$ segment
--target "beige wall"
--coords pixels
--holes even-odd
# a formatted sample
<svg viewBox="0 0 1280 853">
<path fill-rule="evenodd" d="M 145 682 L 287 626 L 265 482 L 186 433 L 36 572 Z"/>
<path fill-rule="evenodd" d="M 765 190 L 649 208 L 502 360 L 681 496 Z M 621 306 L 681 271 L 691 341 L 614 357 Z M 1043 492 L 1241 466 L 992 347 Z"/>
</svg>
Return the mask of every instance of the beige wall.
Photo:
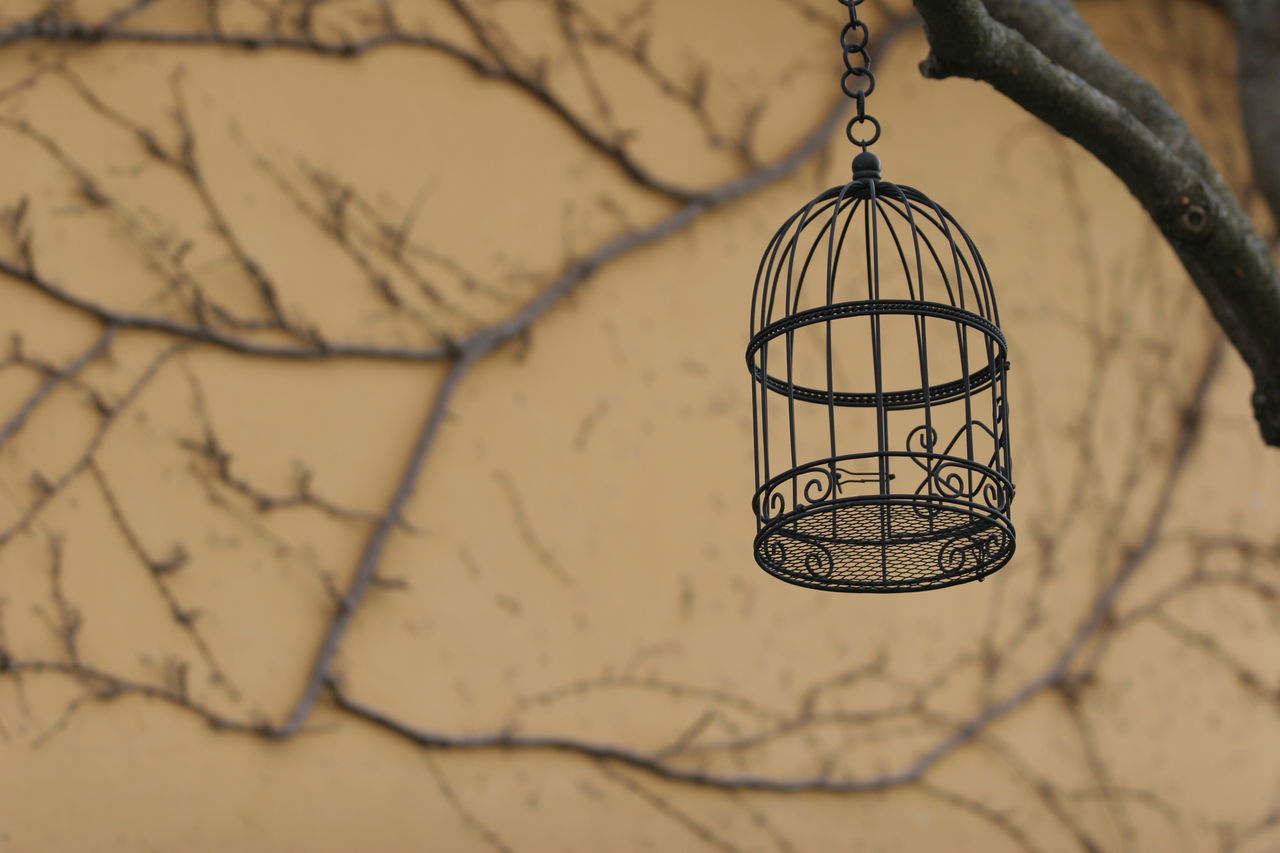
<svg viewBox="0 0 1280 853">
<path fill-rule="evenodd" d="M 751 561 L 749 392 L 742 362 L 749 283 L 767 235 L 804 200 L 844 178 L 850 153 L 838 132 L 782 179 L 705 209 L 659 189 L 701 190 L 768 168 L 821 127 L 837 91 L 831 3 L 660 1 L 629 33 L 652 29 L 648 65 L 596 44 L 571 51 L 545 3 L 476 4 L 506 33 L 495 42 L 522 75 L 544 58 L 551 94 L 606 143 L 627 129 L 625 149 L 656 186 L 633 176 L 510 76 L 486 79 L 431 45 L 384 46 L 351 60 L 306 51 L 109 43 L 96 47 L 19 43 L 0 49 L 0 330 L 15 341 L 0 373 L 0 425 L 30 410 L 0 446 L 0 851 L 1270 851 L 1280 844 L 1280 727 L 1277 726 L 1280 457 L 1260 445 L 1247 405 L 1249 384 L 1188 282 L 1124 188 L 1080 151 L 986 88 L 966 81 L 924 82 L 913 67 L 927 50 L 912 30 L 890 48 L 880 40 L 876 113 L 887 177 L 926 189 L 971 229 L 996 279 L 1015 370 L 1012 374 L 1018 556 L 987 583 L 904 597 L 828 596 L 778 583 Z M 1231 43 L 1220 22 L 1197 4 L 1092 2 L 1084 8 L 1107 42 L 1186 112 L 1236 186 L 1247 186 L 1233 108 Z M 209 340 L 314 350 L 306 334 L 411 354 L 517 315 L 573 264 L 612 242 L 683 211 L 669 231 L 633 251 L 617 252 L 511 342 L 448 380 L 450 359 L 243 354 Z M 326 632 L 340 640 L 332 668 L 345 696 L 405 727 L 435 732 L 563 736 L 580 748 L 424 748 L 337 706 L 327 692 L 294 735 L 263 737 L 294 711 Z M 453 392 L 413 490 L 346 632 L 332 633 L 336 601 L 356 578 L 376 520 L 411 471 L 413 449 L 442 389 Z M 431 33 L 493 63 L 446 4 L 401 1 L 395 8 L 405 31 Z M 375 2 L 320 5 L 315 32 L 324 41 L 380 31 Z M 203 31 L 203 3 L 159 2 L 127 25 L 161 31 Z M 103 326 L 86 304 L 122 316 L 168 318 L 169 331 L 121 327 L 99 352 Z M 263 32 L 261 9 L 248 2 L 224 2 L 226 32 Z M 662 93 L 683 89 L 700 67 L 710 72 L 704 110 Z M 272 317 L 252 270 L 268 278 L 285 329 L 257 331 L 245 323 Z M 591 14 L 611 28 L 634 4 L 590 1 Z M 142 129 L 176 159 L 188 137 L 195 170 L 142 145 Z M 750 147 L 733 145 L 759 102 Z M 83 4 L 86 18 L 125 4 Z"/>
</svg>

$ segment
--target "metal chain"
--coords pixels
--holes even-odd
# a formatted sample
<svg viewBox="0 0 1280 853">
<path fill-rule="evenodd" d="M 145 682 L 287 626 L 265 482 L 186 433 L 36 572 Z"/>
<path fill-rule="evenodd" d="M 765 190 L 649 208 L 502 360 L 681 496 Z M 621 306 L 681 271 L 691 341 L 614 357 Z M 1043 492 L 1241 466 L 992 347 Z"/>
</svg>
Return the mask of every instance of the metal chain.
<svg viewBox="0 0 1280 853">
<path fill-rule="evenodd" d="M 856 102 L 857 112 L 847 125 L 846 134 L 851 143 L 858 146 L 864 151 L 880 138 L 881 128 L 879 121 L 865 111 L 865 100 L 875 90 L 875 78 L 870 67 L 870 59 L 866 49 L 870 36 L 869 26 L 857 16 L 857 8 L 865 0 L 836 0 L 848 8 L 850 20 L 841 30 L 841 40 L 845 70 L 841 80 L 841 86 L 844 93 Z M 868 124 L 872 127 L 870 136 L 862 137 L 857 136 L 857 128 Z M 857 89 L 851 88 L 855 78 L 865 78 L 865 85 Z"/>
</svg>

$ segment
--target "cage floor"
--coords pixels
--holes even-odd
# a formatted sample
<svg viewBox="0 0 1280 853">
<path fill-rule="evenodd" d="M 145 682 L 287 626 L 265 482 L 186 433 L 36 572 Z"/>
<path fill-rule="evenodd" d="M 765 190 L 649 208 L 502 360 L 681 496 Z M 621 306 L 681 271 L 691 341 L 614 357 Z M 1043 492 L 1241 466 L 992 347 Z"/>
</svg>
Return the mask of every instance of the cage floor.
<svg viewBox="0 0 1280 853">
<path fill-rule="evenodd" d="M 786 581 L 807 587 L 847 591 L 890 592 L 929 589 L 980 579 L 1003 566 L 1013 554 L 1015 541 L 1007 522 L 998 516 L 989 516 L 967 508 L 919 499 L 890 503 L 854 503 L 816 507 L 800 515 L 781 518 L 762 529 L 755 540 L 755 558 L 763 569 Z"/>
</svg>

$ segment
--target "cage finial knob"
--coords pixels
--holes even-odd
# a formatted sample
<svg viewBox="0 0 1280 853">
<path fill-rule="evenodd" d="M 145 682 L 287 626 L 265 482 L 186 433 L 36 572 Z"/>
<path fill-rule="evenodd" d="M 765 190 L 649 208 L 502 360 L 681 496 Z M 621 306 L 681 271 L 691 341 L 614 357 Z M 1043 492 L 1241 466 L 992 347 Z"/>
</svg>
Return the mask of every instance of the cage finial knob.
<svg viewBox="0 0 1280 853">
<path fill-rule="evenodd" d="M 852 164 L 854 180 L 864 179 L 877 180 L 881 179 L 881 161 L 876 155 L 868 151 L 863 151 L 855 157 Z"/>
</svg>

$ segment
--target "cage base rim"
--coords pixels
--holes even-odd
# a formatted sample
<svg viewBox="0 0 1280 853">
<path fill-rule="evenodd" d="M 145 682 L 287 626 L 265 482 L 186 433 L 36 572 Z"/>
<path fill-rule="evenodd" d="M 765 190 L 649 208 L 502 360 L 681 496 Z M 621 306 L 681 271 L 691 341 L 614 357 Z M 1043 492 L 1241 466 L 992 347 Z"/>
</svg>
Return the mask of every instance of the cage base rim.
<svg viewBox="0 0 1280 853">
<path fill-rule="evenodd" d="M 820 591 L 881 594 L 925 591 L 949 587 L 976 581 L 981 582 L 1008 564 L 1016 551 L 1016 531 L 1009 517 L 998 510 L 972 504 L 958 505 L 951 501 L 935 498 L 923 500 L 905 496 L 895 496 L 882 500 L 878 495 L 867 498 L 851 498 L 822 503 L 779 517 L 762 526 L 753 540 L 753 557 L 760 568 L 773 577 L 793 585 Z M 943 572 L 918 580 L 848 581 L 843 582 L 804 576 L 773 565 L 764 554 L 765 544 L 788 524 L 807 517 L 848 506 L 938 506 L 939 503 L 972 516 L 977 521 L 984 521 L 1003 534 L 1005 546 L 989 560 L 949 573 Z M 805 541 L 793 535 L 785 536 L 793 541 Z"/>
</svg>

